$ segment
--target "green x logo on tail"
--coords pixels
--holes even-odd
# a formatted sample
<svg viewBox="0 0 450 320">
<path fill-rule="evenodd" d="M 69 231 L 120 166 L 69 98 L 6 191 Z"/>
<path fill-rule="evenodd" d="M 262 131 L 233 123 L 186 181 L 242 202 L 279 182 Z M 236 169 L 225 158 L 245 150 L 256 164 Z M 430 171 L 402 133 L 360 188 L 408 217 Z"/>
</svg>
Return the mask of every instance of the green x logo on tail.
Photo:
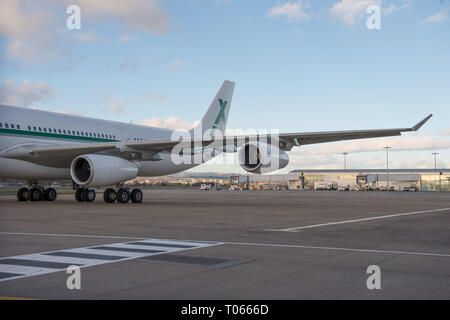
<svg viewBox="0 0 450 320">
<path fill-rule="evenodd" d="M 225 122 L 225 110 L 227 103 L 228 102 L 221 99 L 218 99 L 220 106 L 220 110 L 216 119 L 214 123 L 213 128 L 217 128 L 218 125 L 221 119 Z"/>
</svg>

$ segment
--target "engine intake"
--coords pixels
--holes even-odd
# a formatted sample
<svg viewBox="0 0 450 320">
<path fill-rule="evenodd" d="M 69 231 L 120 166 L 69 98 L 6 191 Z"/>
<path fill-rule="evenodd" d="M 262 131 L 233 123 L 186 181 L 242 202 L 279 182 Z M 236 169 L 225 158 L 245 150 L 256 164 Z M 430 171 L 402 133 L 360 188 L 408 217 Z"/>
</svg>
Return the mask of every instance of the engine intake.
<svg viewBox="0 0 450 320">
<path fill-rule="evenodd" d="M 265 173 L 284 168 L 289 164 L 289 157 L 284 151 L 280 150 L 277 146 L 255 141 L 256 142 L 250 142 L 240 148 L 238 155 L 239 165 L 245 170 L 252 173 Z"/>
<path fill-rule="evenodd" d="M 93 154 L 77 156 L 72 162 L 70 168 L 70 173 L 74 182 L 81 186 L 103 186 L 120 183 L 132 179 L 136 177 L 138 173 L 138 168 L 135 163 L 118 157 Z"/>
</svg>

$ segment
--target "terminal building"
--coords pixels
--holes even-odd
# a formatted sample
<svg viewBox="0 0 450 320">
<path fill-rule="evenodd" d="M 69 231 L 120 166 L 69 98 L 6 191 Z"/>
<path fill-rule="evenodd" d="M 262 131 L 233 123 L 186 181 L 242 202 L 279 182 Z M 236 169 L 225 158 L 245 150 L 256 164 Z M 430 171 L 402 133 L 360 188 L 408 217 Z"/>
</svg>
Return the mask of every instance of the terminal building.
<svg viewBox="0 0 450 320">
<path fill-rule="evenodd" d="M 396 191 L 403 191 L 407 189 L 411 191 L 450 191 L 450 169 L 391 169 L 388 171 L 381 169 L 362 169 L 328 170 L 323 169 L 321 170 L 295 170 L 287 174 L 259 175 L 254 175 L 232 176 L 230 180 L 230 184 L 241 188 L 258 189 L 276 189 L 307 190 L 330 189 L 339 190 L 385 190 L 389 188 Z"/>
</svg>

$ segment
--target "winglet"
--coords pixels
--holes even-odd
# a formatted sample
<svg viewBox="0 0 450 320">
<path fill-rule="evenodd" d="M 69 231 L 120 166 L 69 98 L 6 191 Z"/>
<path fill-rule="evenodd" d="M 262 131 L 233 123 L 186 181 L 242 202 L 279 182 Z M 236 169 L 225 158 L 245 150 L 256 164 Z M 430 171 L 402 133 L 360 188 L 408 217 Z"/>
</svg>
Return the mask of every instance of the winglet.
<svg viewBox="0 0 450 320">
<path fill-rule="evenodd" d="M 431 114 L 429 115 L 410 129 L 412 129 L 412 131 L 416 131 L 420 129 L 433 115 L 434 114 Z"/>
</svg>

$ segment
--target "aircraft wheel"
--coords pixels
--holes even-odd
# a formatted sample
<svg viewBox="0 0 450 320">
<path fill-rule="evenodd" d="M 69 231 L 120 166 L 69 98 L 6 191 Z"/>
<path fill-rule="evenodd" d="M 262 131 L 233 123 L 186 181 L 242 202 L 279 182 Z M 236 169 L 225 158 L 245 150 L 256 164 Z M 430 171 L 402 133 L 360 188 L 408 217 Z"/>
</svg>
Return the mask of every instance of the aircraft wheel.
<svg viewBox="0 0 450 320">
<path fill-rule="evenodd" d="M 131 193 L 131 201 L 134 203 L 141 203 L 143 198 L 143 194 L 141 190 L 139 189 L 133 189 Z"/>
<path fill-rule="evenodd" d="M 30 200 L 33 201 L 40 201 L 43 197 L 42 191 L 38 188 L 34 187 L 30 190 Z"/>
<path fill-rule="evenodd" d="M 44 196 L 45 200 L 50 201 L 54 201 L 56 199 L 57 195 L 57 193 L 55 189 L 53 188 L 47 188 L 44 193 Z"/>
<path fill-rule="evenodd" d="M 122 203 L 126 203 L 129 202 L 130 198 L 130 195 L 128 191 L 124 189 L 119 189 L 116 194 L 116 198 L 118 202 Z"/>
<path fill-rule="evenodd" d="M 93 202 L 95 200 L 96 194 L 95 190 L 84 189 L 81 193 L 81 199 L 86 202 Z"/>
<path fill-rule="evenodd" d="M 116 193 L 114 189 L 110 188 L 109 188 L 105 190 L 103 196 L 105 202 L 107 203 L 111 203 L 115 202 L 116 198 Z"/>
<path fill-rule="evenodd" d="M 79 202 L 82 202 L 83 200 L 81 196 L 81 192 L 82 193 L 84 189 L 82 188 L 78 188 L 76 191 L 75 195 L 75 199 Z"/>
<path fill-rule="evenodd" d="M 19 189 L 17 193 L 17 197 L 18 201 L 25 201 L 29 200 L 30 196 L 30 192 L 29 189 L 24 187 L 24 188 Z"/>
</svg>

